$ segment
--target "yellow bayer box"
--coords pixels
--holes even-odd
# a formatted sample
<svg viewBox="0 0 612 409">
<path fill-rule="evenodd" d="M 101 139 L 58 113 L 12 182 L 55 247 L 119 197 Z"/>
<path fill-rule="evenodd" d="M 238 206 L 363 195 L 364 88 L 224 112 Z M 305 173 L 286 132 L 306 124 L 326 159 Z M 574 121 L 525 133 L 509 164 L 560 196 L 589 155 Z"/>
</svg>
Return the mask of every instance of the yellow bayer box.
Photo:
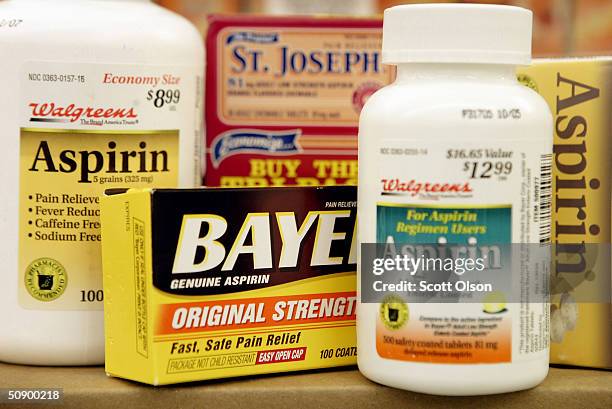
<svg viewBox="0 0 612 409">
<path fill-rule="evenodd" d="M 612 111 L 612 56 L 574 59 L 549 59 L 535 60 L 534 65 L 519 70 L 519 80 L 538 91 L 548 102 L 555 119 L 553 179 L 552 236 L 554 250 L 551 287 L 551 363 L 604 368 L 612 368 L 612 309 L 610 299 L 612 283 L 610 252 L 611 230 L 611 171 L 612 123 L 610 115 Z"/>
<path fill-rule="evenodd" d="M 283 188 L 156 190 L 107 191 L 101 202 L 105 330 L 106 334 L 106 371 L 110 375 L 156 385 L 229 377 L 356 364 L 355 314 L 356 306 L 356 188 L 349 186 Z"/>
</svg>

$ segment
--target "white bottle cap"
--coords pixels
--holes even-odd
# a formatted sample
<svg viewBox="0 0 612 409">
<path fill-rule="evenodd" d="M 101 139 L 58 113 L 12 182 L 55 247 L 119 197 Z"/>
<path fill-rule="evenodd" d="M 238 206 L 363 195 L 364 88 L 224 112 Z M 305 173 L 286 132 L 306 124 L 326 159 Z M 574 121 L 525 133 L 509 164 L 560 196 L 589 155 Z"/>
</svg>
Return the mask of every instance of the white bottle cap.
<svg viewBox="0 0 612 409">
<path fill-rule="evenodd" d="M 531 62 L 532 11 L 523 8 L 511 6 L 474 4 L 418 4 L 397 6 L 385 10 L 384 17 L 382 56 L 383 63 L 394 64 L 411 62 L 430 63 L 479 63 L 525 65 Z"/>
</svg>

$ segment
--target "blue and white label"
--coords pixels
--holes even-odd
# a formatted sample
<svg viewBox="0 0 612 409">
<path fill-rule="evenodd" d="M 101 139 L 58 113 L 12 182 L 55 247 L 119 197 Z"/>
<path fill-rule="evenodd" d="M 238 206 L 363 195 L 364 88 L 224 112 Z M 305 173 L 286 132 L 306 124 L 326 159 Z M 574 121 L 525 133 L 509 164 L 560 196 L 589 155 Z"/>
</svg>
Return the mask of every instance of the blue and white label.
<svg viewBox="0 0 612 409">
<path fill-rule="evenodd" d="M 217 168 L 222 161 L 226 158 L 233 155 L 243 153 L 256 153 L 270 155 L 287 155 L 300 153 L 302 150 L 298 143 L 298 139 L 301 134 L 301 130 L 297 129 L 281 131 L 246 130 L 233 130 L 219 135 L 213 142 L 211 149 L 211 159 L 214 167 Z"/>
<path fill-rule="evenodd" d="M 243 42 L 264 44 L 275 43 L 279 42 L 279 34 L 273 32 L 269 33 L 247 32 L 237 32 L 229 35 L 226 41 L 226 44 L 230 44 L 234 42 Z"/>
</svg>

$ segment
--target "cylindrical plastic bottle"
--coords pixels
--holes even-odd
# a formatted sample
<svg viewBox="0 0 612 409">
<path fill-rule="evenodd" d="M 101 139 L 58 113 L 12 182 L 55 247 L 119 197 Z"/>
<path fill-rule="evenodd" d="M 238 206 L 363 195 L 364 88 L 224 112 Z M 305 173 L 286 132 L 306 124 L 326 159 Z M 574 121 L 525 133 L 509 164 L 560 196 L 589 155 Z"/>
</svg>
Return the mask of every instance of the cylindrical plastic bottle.
<svg viewBox="0 0 612 409">
<path fill-rule="evenodd" d="M 427 242 L 478 248 L 479 243 L 541 243 L 550 240 L 550 165 L 552 149 L 552 117 L 544 100 L 534 91 L 516 82 L 515 66 L 530 63 L 532 13 L 525 9 L 507 6 L 434 4 L 398 6 L 384 11 L 383 62 L 397 66 L 397 81 L 373 94 L 361 113 L 359 135 L 359 191 L 358 198 L 359 242 L 416 246 Z M 366 302 L 362 287 L 357 317 L 359 370 L 367 377 L 382 384 L 425 393 L 447 395 L 467 395 L 500 393 L 535 387 L 548 373 L 548 308 L 546 298 L 522 304 L 515 298 L 509 299 L 507 305 L 492 312 L 480 303 L 450 304 L 410 303 L 410 294 L 401 291 L 376 303 Z M 527 277 L 524 284 L 527 288 L 547 282 Z M 360 283 L 366 281 L 360 270 Z"/>
<path fill-rule="evenodd" d="M 196 29 L 184 19 L 145 0 L 6 0 L 0 2 L 0 136 L 0 198 L 0 311 L 0 361 L 40 365 L 70 365 L 103 364 L 104 346 L 98 197 L 107 188 L 195 186 L 201 184 L 202 171 L 200 161 L 203 55 L 202 41 Z"/>
</svg>

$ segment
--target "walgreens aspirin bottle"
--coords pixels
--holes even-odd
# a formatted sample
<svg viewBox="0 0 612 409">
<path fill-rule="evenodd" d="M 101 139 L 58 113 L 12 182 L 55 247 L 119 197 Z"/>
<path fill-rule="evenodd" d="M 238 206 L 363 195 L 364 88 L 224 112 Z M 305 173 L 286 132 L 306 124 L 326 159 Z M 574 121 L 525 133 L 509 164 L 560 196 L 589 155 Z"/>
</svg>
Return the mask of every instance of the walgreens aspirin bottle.
<svg viewBox="0 0 612 409">
<path fill-rule="evenodd" d="M 359 239 L 361 243 L 395 243 L 414 247 L 426 243 L 445 243 L 476 247 L 482 243 L 547 243 L 550 238 L 550 199 L 552 136 L 552 117 L 544 100 L 534 91 L 516 82 L 515 66 L 530 64 L 532 13 L 525 9 L 507 6 L 449 4 L 401 5 L 384 11 L 383 62 L 397 66 L 397 81 L 373 94 L 361 112 L 359 136 Z M 367 377 L 382 384 L 425 393 L 448 395 L 494 394 L 535 387 L 548 373 L 548 307 L 545 299 L 524 304 L 515 298 L 495 304 L 502 307 L 493 310 L 485 301 L 461 304 L 410 302 L 411 294 L 397 290 L 388 301 L 365 302 L 363 286 L 357 315 L 359 369 Z M 528 276 L 522 282 L 527 289 L 537 284 Z M 359 273 L 360 283 L 364 281 L 364 270 Z"/>
<path fill-rule="evenodd" d="M 71 365 L 102 364 L 104 360 L 103 301 L 99 209 L 99 196 L 107 188 L 190 187 L 201 184 L 202 171 L 199 165 L 202 115 L 203 46 L 199 33 L 187 20 L 145 0 L 7 0 L 0 2 L 0 117 L 1 148 L 0 153 L 0 279 L 0 361 L 40 365 Z"/>
</svg>

